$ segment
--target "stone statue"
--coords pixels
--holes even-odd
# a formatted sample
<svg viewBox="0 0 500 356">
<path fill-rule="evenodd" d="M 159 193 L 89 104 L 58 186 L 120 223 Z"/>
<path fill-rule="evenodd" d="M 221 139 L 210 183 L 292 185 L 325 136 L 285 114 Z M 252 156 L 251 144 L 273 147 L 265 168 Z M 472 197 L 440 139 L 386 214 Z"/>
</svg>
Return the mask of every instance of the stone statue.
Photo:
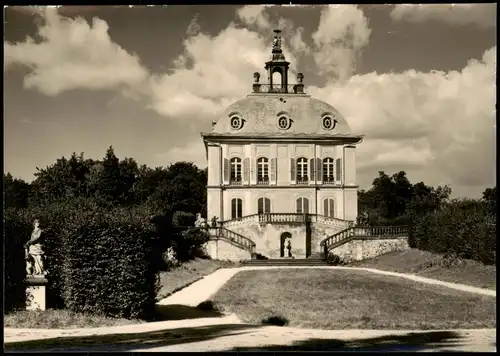
<svg viewBox="0 0 500 356">
<path fill-rule="evenodd" d="M 218 219 L 216 216 L 213 216 L 211 220 L 212 226 L 213 227 L 217 227 L 217 223 Z"/>
<path fill-rule="evenodd" d="M 303 81 L 304 76 L 303 73 L 298 73 L 297 76 L 297 80 L 299 84 L 300 82 L 300 85 Z"/>
<path fill-rule="evenodd" d="M 292 245 L 291 244 L 291 239 L 289 238 L 287 238 L 286 246 L 287 246 L 288 253 L 288 257 L 292 257 L 291 250 Z"/>
<path fill-rule="evenodd" d="M 205 218 L 202 217 L 200 213 L 199 212 L 196 216 L 195 226 L 198 227 L 207 227 L 208 225 Z"/>
<path fill-rule="evenodd" d="M 281 47 L 281 39 L 278 35 L 274 38 L 273 43 L 273 48 L 278 49 L 282 48 Z"/>
<path fill-rule="evenodd" d="M 44 253 L 39 240 L 41 236 L 42 232 L 39 225 L 39 220 L 35 218 L 34 223 L 34 228 L 32 232 L 30 240 L 24 245 L 25 249 L 25 253 L 27 264 L 26 268 L 29 276 L 44 276 L 46 271 L 45 272 L 43 261 L 43 257 Z"/>
<path fill-rule="evenodd" d="M 259 83 L 260 77 L 260 73 L 256 72 L 253 74 L 254 80 L 254 81 L 256 84 Z"/>
</svg>

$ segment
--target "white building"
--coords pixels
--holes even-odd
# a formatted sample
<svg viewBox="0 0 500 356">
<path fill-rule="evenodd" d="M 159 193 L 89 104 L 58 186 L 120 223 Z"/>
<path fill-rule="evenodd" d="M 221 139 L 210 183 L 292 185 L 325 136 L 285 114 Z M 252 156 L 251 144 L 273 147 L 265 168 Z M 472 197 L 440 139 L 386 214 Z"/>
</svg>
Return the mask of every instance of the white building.
<svg viewBox="0 0 500 356">
<path fill-rule="evenodd" d="M 282 53 L 280 31 L 276 31 L 271 60 L 265 63 L 268 76 L 268 83 L 260 84 L 260 74 L 254 73 L 253 92 L 228 107 L 222 114 L 210 133 L 201 133 L 206 146 L 208 162 L 207 215 L 209 222 L 215 215 L 225 228 L 255 242 L 255 252 L 270 257 L 284 256 L 284 239 L 291 237 L 295 257 L 308 257 L 319 251 L 319 242 L 325 237 L 325 233 L 333 233 L 355 221 L 357 216 L 356 150 L 355 145 L 362 141 L 362 135 L 353 135 L 343 116 L 332 106 L 305 93 L 302 73 L 297 74 L 297 84 L 289 84 L 289 64 Z M 212 247 L 211 255 L 221 255 L 221 247 Z M 304 219 L 305 215 L 311 222 L 308 233 Z"/>
</svg>

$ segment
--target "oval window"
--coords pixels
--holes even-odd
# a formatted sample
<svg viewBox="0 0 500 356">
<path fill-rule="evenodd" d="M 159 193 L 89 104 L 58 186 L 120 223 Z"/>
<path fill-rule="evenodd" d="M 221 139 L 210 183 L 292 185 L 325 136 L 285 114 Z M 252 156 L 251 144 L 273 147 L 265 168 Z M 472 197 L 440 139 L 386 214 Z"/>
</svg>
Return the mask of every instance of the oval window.
<svg viewBox="0 0 500 356">
<path fill-rule="evenodd" d="M 281 116 L 278 120 L 278 126 L 279 128 L 284 130 L 289 129 L 291 125 L 291 119 L 285 116 Z"/>
<path fill-rule="evenodd" d="M 243 125 L 243 119 L 237 116 L 233 116 L 230 121 L 231 128 L 236 130 L 241 129 Z"/>
<path fill-rule="evenodd" d="M 329 116 L 326 116 L 323 118 L 322 125 L 325 130 L 331 130 L 336 127 L 337 120 Z"/>
</svg>

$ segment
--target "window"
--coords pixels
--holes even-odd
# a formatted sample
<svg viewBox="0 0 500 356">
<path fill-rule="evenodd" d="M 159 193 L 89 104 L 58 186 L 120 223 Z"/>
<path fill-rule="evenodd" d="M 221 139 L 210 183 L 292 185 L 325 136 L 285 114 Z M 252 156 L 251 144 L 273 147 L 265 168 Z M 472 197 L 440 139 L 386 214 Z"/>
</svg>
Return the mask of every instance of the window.
<svg viewBox="0 0 500 356">
<path fill-rule="evenodd" d="M 296 202 L 296 209 L 297 213 L 306 214 L 310 213 L 309 212 L 309 202 L 307 198 L 301 198 L 303 197 L 299 198 L 298 198 Z"/>
<path fill-rule="evenodd" d="M 238 198 L 235 198 L 231 200 L 231 218 L 233 219 L 237 219 L 242 217 L 242 199 Z"/>
<path fill-rule="evenodd" d="M 266 198 L 259 198 L 258 201 L 258 214 L 266 214 L 271 212 L 270 203 L 271 203 L 270 199 Z"/>
<path fill-rule="evenodd" d="M 334 167 L 335 163 L 333 158 L 328 157 L 323 160 L 323 183 L 326 184 L 334 184 L 335 182 Z"/>
<path fill-rule="evenodd" d="M 230 161 L 231 165 L 230 176 L 230 184 L 241 184 L 242 180 L 242 162 L 240 158 L 232 158 Z"/>
<path fill-rule="evenodd" d="M 328 199 L 324 199 L 324 216 L 328 217 L 333 218 L 335 217 L 334 200 L 330 198 L 326 198 Z"/>
<path fill-rule="evenodd" d="M 243 123 L 244 123 L 243 119 L 237 116 L 233 116 L 232 118 L 231 116 L 230 124 L 232 129 L 237 130 L 241 129 L 243 127 Z"/>
<path fill-rule="evenodd" d="M 308 182 L 308 160 L 305 158 L 299 158 L 297 161 L 297 184 L 307 184 Z"/>
<path fill-rule="evenodd" d="M 335 128 L 337 121 L 336 119 L 331 117 L 332 116 L 324 116 L 322 122 L 323 129 L 328 130 L 332 130 Z"/>
<path fill-rule="evenodd" d="M 269 184 L 269 162 L 268 158 L 259 158 L 257 161 L 257 184 Z"/>
<path fill-rule="evenodd" d="M 290 128 L 291 124 L 291 119 L 285 116 L 280 116 L 278 120 L 278 127 L 283 130 L 286 130 Z"/>
</svg>

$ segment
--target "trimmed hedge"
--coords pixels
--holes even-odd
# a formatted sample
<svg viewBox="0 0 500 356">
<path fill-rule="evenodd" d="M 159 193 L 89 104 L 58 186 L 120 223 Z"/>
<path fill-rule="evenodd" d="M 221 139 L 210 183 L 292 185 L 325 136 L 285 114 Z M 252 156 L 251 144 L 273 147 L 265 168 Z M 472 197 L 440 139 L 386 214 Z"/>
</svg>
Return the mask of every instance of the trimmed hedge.
<svg viewBox="0 0 500 356">
<path fill-rule="evenodd" d="M 64 226 L 62 230 L 64 256 L 61 271 L 62 298 L 67 309 L 77 312 L 101 313 L 108 316 L 126 318 L 136 318 L 150 320 L 154 318 L 155 301 L 159 286 L 156 264 L 159 252 L 157 248 L 156 230 L 148 213 L 139 209 L 117 209 L 113 211 L 106 211 L 97 207 L 90 210 L 82 211 Z"/>
<path fill-rule="evenodd" d="M 24 244 L 29 240 L 32 227 L 23 210 L 12 208 L 6 208 L 4 212 L 3 222 L 4 226 L 3 236 L 4 240 L 4 266 L 5 296 L 4 309 L 6 313 L 19 309 L 24 309 L 26 305 L 26 287 L 25 283 L 26 275 L 26 268 Z"/>
<path fill-rule="evenodd" d="M 491 207 L 487 202 L 468 199 L 456 200 L 446 204 L 440 209 L 415 217 L 409 231 L 409 243 L 410 247 L 459 258 L 476 260 L 489 265 L 496 263 L 496 218 L 491 211 Z"/>
</svg>

